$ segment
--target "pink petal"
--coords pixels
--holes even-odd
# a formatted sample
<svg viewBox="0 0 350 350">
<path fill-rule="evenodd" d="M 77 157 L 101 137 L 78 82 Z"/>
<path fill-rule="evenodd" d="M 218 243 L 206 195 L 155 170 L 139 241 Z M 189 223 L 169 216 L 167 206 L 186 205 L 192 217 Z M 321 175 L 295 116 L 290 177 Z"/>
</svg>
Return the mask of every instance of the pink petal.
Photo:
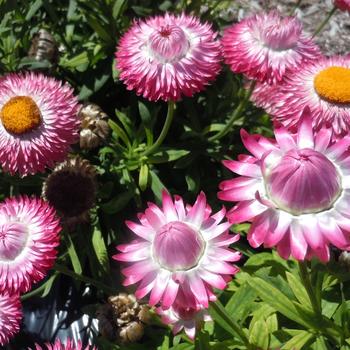
<svg viewBox="0 0 350 350">
<path fill-rule="evenodd" d="M 250 177 L 259 178 L 262 176 L 260 167 L 258 165 L 250 163 L 242 162 L 231 160 L 224 160 L 223 163 L 225 167 L 226 167 L 233 172 L 237 174 Z"/>
<path fill-rule="evenodd" d="M 153 237 L 154 233 L 153 229 L 152 228 L 143 226 L 127 220 L 128 221 L 125 221 L 126 226 L 137 235 L 142 238 L 148 241 L 151 241 Z"/>
<path fill-rule="evenodd" d="M 300 149 L 304 148 L 308 148 L 313 149 L 314 147 L 314 138 L 313 134 L 312 121 L 311 112 L 309 107 L 304 108 L 304 109 L 300 118 L 301 122 L 300 123 L 298 132 L 297 136 L 297 140 L 298 146 Z"/>
<path fill-rule="evenodd" d="M 239 223 L 247 221 L 267 210 L 267 207 L 263 205 L 256 200 L 255 199 L 253 200 L 240 202 L 240 203 L 229 211 L 227 215 L 231 223 Z"/>
<path fill-rule="evenodd" d="M 168 222 L 178 220 L 178 216 L 173 202 L 172 199 L 169 194 L 166 190 L 163 190 L 162 195 L 162 197 L 163 211 L 165 215 Z"/>
<path fill-rule="evenodd" d="M 195 203 L 188 213 L 186 218 L 188 222 L 192 223 L 195 227 L 200 227 L 203 221 L 205 213 L 206 207 L 206 197 L 204 193 L 205 192 L 201 192 L 197 198 L 196 202 Z"/>
<path fill-rule="evenodd" d="M 307 243 L 304 237 L 303 231 L 302 230 L 298 223 L 292 223 L 290 230 L 290 240 L 291 254 L 295 259 L 300 260 L 304 260 L 307 252 Z"/>
</svg>

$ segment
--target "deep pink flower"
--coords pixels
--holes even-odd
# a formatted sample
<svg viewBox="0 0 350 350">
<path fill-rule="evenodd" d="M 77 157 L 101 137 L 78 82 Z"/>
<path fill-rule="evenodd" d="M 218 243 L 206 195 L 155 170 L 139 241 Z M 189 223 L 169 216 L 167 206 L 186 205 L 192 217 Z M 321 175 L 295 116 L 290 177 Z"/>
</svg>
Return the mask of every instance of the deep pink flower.
<svg viewBox="0 0 350 350">
<path fill-rule="evenodd" d="M 59 243 L 59 236 L 60 228 L 58 219 L 56 218 L 54 209 L 41 199 L 24 196 L 16 198 L 9 198 L 0 204 L 0 291 L 19 292 L 26 292 L 31 288 L 32 284 L 39 281 L 45 277 L 47 270 L 51 268 L 55 260 L 57 253 L 56 248 Z"/>
<path fill-rule="evenodd" d="M 287 17 L 283 18 L 277 11 L 272 11 L 268 13 L 257 14 L 247 18 L 225 30 L 222 40 L 223 49 L 225 61 L 231 68 L 233 72 L 245 74 L 248 78 L 273 84 L 281 80 L 285 73 L 297 67 L 304 61 L 318 58 L 321 54 L 319 49 L 313 42 L 310 36 L 306 35 L 302 30 L 302 23 L 295 17 Z"/>
<path fill-rule="evenodd" d="M 79 122 L 77 115 L 78 107 L 78 101 L 70 87 L 52 78 L 36 73 L 30 72 L 21 74 L 13 73 L 6 75 L 0 79 L 0 163 L 4 170 L 13 174 L 17 172 L 22 176 L 44 171 L 46 167 L 52 167 L 56 161 L 61 161 L 65 158 L 71 144 L 78 140 Z"/>
<path fill-rule="evenodd" d="M 128 244 L 121 245 L 117 247 L 122 253 L 113 257 L 120 261 L 131 262 L 130 266 L 121 270 L 127 278 L 124 282 L 124 286 L 139 283 L 135 294 L 137 298 L 142 298 L 150 293 L 150 306 L 160 303 L 165 310 L 174 303 L 180 288 L 187 301 L 193 299 L 193 307 L 208 307 L 208 302 L 217 299 L 213 293 L 212 288 L 224 289 L 231 275 L 238 271 L 237 267 L 228 263 L 239 260 L 241 254 L 226 248 L 232 243 L 238 240 L 239 235 L 228 235 L 230 224 L 226 222 L 220 223 L 225 218 L 225 208 L 212 216 L 210 208 L 207 204 L 205 194 L 201 192 L 193 207 L 185 206 L 181 197 L 175 196 L 174 203 L 168 193 L 163 191 L 163 209 L 150 202 L 145 212 L 139 215 L 140 224 L 128 221 L 125 223 L 139 238 Z"/>
<path fill-rule="evenodd" d="M 10 338 L 11 338 L 19 331 L 20 327 L 20 323 L 22 319 L 22 313 L 20 300 L 18 294 L 10 294 L 6 291 L 0 294 L 0 345 L 4 345 L 8 343 Z"/>
<path fill-rule="evenodd" d="M 156 309 L 157 312 L 161 317 L 162 322 L 166 324 L 173 325 L 173 333 L 174 335 L 178 333 L 183 329 L 187 335 L 190 339 L 194 340 L 196 332 L 196 330 L 200 329 L 204 322 L 212 320 L 207 310 L 203 308 L 198 308 L 194 307 L 192 303 L 188 303 L 185 299 L 185 295 L 178 296 L 175 302 L 172 307 L 166 310 L 160 307 Z"/>
<path fill-rule="evenodd" d="M 323 127 L 331 127 L 333 130 L 333 139 L 340 139 L 344 136 L 349 134 L 350 130 L 350 56 L 335 56 L 330 58 L 324 57 L 321 59 L 301 65 L 298 70 L 285 75 L 283 82 L 277 86 L 277 88 L 269 98 L 266 94 L 267 103 L 267 110 L 275 119 L 293 132 L 297 129 L 301 113 L 305 107 L 310 107 L 313 125 L 314 130 L 319 130 Z"/>
<path fill-rule="evenodd" d="M 36 345 L 34 350 L 96 350 L 98 349 L 94 346 L 89 346 L 83 347 L 81 341 L 78 341 L 76 346 L 74 342 L 74 341 L 68 338 L 65 345 L 58 339 L 56 340 L 54 344 L 47 343 L 43 348 L 37 344 Z"/>
<path fill-rule="evenodd" d="M 247 239 L 254 248 L 262 244 L 266 247 L 276 246 L 280 255 L 286 259 L 291 255 L 298 260 L 309 259 L 315 255 L 322 261 L 329 261 L 329 243 L 341 249 L 350 249 L 350 176 L 350 154 L 348 150 L 350 143 L 349 135 L 336 143 L 331 142 L 332 130 L 323 128 L 314 135 L 309 111 L 305 111 L 296 135 L 291 135 L 283 126 L 275 130 L 276 141 L 257 135 L 249 135 L 243 129 L 241 133 L 244 145 L 253 155 L 240 155 L 237 161 L 224 161 L 224 165 L 241 176 L 221 183 L 218 195 L 220 199 L 238 202 L 227 215 L 232 223 L 248 221 L 252 222 Z"/>
<path fill-rule="evenodd" d="M 163 16 L 158 16 L 150 18 L 145 21 L 140 20 L 135 22 L 129 30 L 121 39 L 116 53 L 117 67 L 120 71 L 120 79 L 123 80 L 129 90 L 135 90 L 137 94 L 151 100 L 179 100 L 182 95 L 191 96 L 195 93 L 204 89 L 207 84 L 215 78 L 220 69 L 221 51 L 219 42 L 215 40 L 216 36 L 208 23 L 202 24 L 198 18 L 182 14 L 177 16 L 168 13 Z"/>
<path fill-rule="evenodd" d="M 347 11 L 350 12 L 350 0 L 334 0 L 334 5 L 339 8 L 339 9 L 343 11 Z"/>
</svg>

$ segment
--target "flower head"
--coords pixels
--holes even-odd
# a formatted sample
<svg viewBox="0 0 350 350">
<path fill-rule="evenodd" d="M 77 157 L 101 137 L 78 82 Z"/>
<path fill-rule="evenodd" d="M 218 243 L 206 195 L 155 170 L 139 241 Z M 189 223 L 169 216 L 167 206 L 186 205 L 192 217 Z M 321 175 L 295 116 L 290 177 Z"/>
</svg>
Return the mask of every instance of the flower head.
<svg viewBox="0 0 350 350">
<path fill-rule="evenodd" d="M 284 74 L 289 71 L 297 67 L 303 62 L 307 60 L 312 60 L 320 56 L 320 51 L 309 36 L 303 33 L 301 22 L 295 17 L 287 17 L 283 18 L 277 11 L 272 11 L 268 13 L 257 14 L 247 18 L 238 23 L 233 25 L 226 30 L 222 39 L 223 50 L 226 63 L 231 67 L 232 71 L 245 74 L 248 78 L 271 84 L 281 81 Z"/>
<path fill-rule="evenodd" d="M 20 300 L 18 294 L 10 294 L 6 291 L 0 294 L 0 345 L 4 345 L 8 343 L 10 338 L 11 338 L 18 332 L 20 328 L 20 324 L 22 317 L 21 305 Z"/>
<path fill-rule="evenodd" d="M 69 227 L 73 226 L 78 222 L 88 221 L 89 215 L 89 210 L 95 205 L 96 187 L 96 172 L 94 167 L 86 160 L 79 157 L 74 157 L 60 163 L 48 177 L 44 183 L 42 192 L 44 197 L 57 211 L 63 217 L 63 223 Z"/>
<path fill-rule="evenodd" d="M 350 12 L 350 0 L 334 0 L 334 5 L 340 9 L 340 10 Z"/>
<path fill-rule="evenodd" d="M 221 52 L 219 42 L 215 41 L 216 35 L 209 24 L 201 24 L 198 18 L 182 14 L 177 16 L 168 13 L 163 16 L 158 16 L 150 18 L 145 21 L 140 20 L 135 22 L 129 30 L 121 39 L 116 53 L 117 67 L 120 71 L 120 77 L 124 82 L 129 90 L 136 90 L 136 93 L 150 100 L 179 100 L 182 95 L 190 96 L 199 91 L 203 90 L 205 85 L 215 78 L 220 69 Z"/>
<path fill-rule="evenodd" d="M 204 322 L 212 320 L 207 310 L 203 308 L 197 308 L 192 305 L 184 304 L 178 298 L 171 308 L 165 310 L 159 306 L 156 310 L 161 317 L 162 323 L 173 325 L 173 333 L 176 334 L 180 332 L 183 328 L 188 337 L 192 340 L 194 340 L 197 328 L 198 330 Z"/>
<path fill-rule="evenodd" d="M 47 270 L 51 268 L 53 264 L 57 254 L 56 248 L 59 243 L 59 235 L 60 229 L 59 222 L 55 216 L 55 210 L 41 199 L 24 196 L 16 198 L 9 198 L 0 204 L 0 291 L 19 292 L 26 292 L 31 289 L 32 284 L 41 280 L 46 274 Z"/>
<path fill-rule="evenodd" d="M 322 261 L 329 261 L 329 243 L 341 249 L 350 249 L 350 219 L 348 214 L 350 209 L 350 154 L 348 150 L 350 143 L 350 137 L 346 137 L 337 143 L 331 143 L 332 130 L 323 128 L 314 135 L 312 130 L 311 117 L 306 109 L 296 134 L 292 135 L 282 126 L 275 130 L 276 141 L 257 135 L 249 135 L 243 129 L 241 134 L 243 143 L 253 156 L 240 155 L 239 161 L 224 161 L 224 165 L 241 177 L 220 183 L 219 199 L 238 202 L 227 215 L 232 223 L 252 221 L 248 236 L 249 243 L 256 248 L 262 244 L 266 247 L 276 246 L 280 255 L 287 259 L 290 255 L 299 260 L 309 259 L 315 255 Z"/>
<path fill-rule="evenodd" d="M 350 130 L 350 57 L 346 56 L 340 57 L 336 56 L 329 58 L 325 57 L 314 62 L 310 62 L 303 65 L 296 71 L 286 75 L 283 82 L 278 87 L 268 104 L 273 106 L 268 111 L 273 114 L 274 118 L 288 128 L 293 132 L 297 129 L 301 113 L 305 107 L 310 107 L 314 130 L 319 130 L 323 127 L 331 127 L 333 130 L 333 139 L 339 139 L 348 134 Z"/>
<path fill-rule="evenodd" d="M 121 245 L 117 247 L 122 253 L 114 256 L 115 259 L 131 263 L 130 267 L 125 267 L 122 271 L 126 278 L 124 285 L 139 283 L 135 296 L 141 299 L 150 292 L 150 306 L 160 303 L 164 309 L 169 308 L 174 302 L 180 290 L 187 300 L 192 300 L 193 307 L 208 307 L 209 300 L 216 300 L 211 287 L 224 289 L 231 275 L 236 273 L 238 268 L 227 263 L 240 260 L 240 253 L 226 249 L 230 244 L 238 240 L 238 235 L 232 236 L 228 234 L 229 222 L 220 223 L 225 216 L 225 208 L 212 216 L 203 191 L 198 197 L 193 207 L 185 206 L 181 197 L 176 196 L 174 203 L 168 193 L 163 191 L 163 209 L 150 202 L 144 214 L 139 215 L 140 224 L 128 221 L 127 225 L 139 238 L 129 244 Z"/>
<path fill-rule="evenodd" d="M 78 341 L 76 346 L 74 342 L 74 341 L 69 338 L 68 338 L 65 346 L 58 338 L 53 344 L 47 343 L 44 347 L 40 347 L 37 343 L 34 350 L 97 350 L 97 348 L 93 346 L 89 346 L 83 347 L 81 341 Z"/>
<path fill-rule="evenodd" d="M 71 88 L 52 78 L 31 72 L 32 73 L 11 73 L 0 79 L 0 163 L 4 170 L 13 174 L 17 172 L 22 176 L 44 171 L 45 167 L 51 166 L 57 161 L 62 161 L 65 157 L 71 144 L 77 141 L 79 122 L 77 116 L 78 102 Z"/>
</svg>

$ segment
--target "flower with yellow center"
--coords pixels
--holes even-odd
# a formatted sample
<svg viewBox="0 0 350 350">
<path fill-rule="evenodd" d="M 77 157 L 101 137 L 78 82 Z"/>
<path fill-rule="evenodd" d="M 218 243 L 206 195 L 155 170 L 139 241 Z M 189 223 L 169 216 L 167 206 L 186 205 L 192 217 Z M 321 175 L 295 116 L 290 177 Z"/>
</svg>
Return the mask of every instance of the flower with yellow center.
<svg viewBox="0 0 350 350">
<path fill-rule="evenodd" d="M 64 159 L 68 152 L 70 145 L 78 140 L 79 120 L 77 113 L 79 106 L 71 88 L 52 78 L 47 77 L 42 74 L 29 73 L 13 73 L 6 75 L 0 80 L 0 163 L 5 171 L 12 174 L 17 173 L 21 176 L 44 171 L 46 167 L 52 167 L 55 163 Z"/>
<path fill-rule="evenodd" d="M 283 81 L 275 90 L 273 96 L 269 97 L 269 101 L 266 109 L 275 119 L 293 132 L 297 129 L 302 111 L 306 107 L 310 108 L 314 130 L 319 130 L 323 127 L 332 128 L 333 131 L 332 140 L 340 139 L 345 135 L 349 134 L 350 130 L 350 57 L 344 56 L 335 56 L 330 58 L 324 57 L 317 61 L 305 64 L 290 74 L 286 75 Z"/>
</svg>

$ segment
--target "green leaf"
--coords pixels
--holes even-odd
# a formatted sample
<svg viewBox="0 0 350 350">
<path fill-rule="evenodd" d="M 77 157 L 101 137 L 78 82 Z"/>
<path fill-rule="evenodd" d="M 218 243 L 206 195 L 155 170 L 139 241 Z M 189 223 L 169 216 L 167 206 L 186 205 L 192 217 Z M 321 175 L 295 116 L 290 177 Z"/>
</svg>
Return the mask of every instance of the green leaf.
<svg viewBox="0 0 350 350">
<path fill-rule="evenodd" d="M 147 164 L 142 164 L 140 169 L 139 176 L 139 186 L 142 191 L 143 191 L 147 188 L 148 180 L 149 169 Z"/>
<path fill-rule="evenodd" d="M 142 121 L 144 125 L 148 127 L 151 125 L 152 121 L 151 113 L 150 112 L 146 105 L 143 102 L 139 101 L 138 104 L 139 113 Z"/>
<path fill-rule="evenodd" d="M 304 330 L 300 330 L 297 332 L 299 333 L 294 336 L 286 343 L 282 346 L 281 350 L 296 350 L 294 349 L 302 350 L 302 348 L 314 338 L 314 334 L 308 332 Z"/>
<path fill-rule="evenodd" d="M 45 288 L 43 292 L 40 297 L 43 298 L 47 296 L 49 294 L 53 284 L 55 280 L 58 276 L 59 274 L 57 272 L 50 276 L 50 277 L 45 283 Z"/>
<path fill-rule="evenodd" d="M 163 150 L 156 153 L 151 156 L 149 156 L 149 162 L 152 163 L 157 164 L 174 161 L 180 158 L 185 156 L 190 153 L 190 151 L 182 149 L 178 149 L 180 150 Z"/>
<path fill-rule="evenodd" d="M 132 137 L 134 133 L 133 130 L 133 125 L 130 119 L 126 114 L 121 111 L 117 109 L 115 109 L 115 112 L 118 119 L 122 124 L 124 128 L 124 129 L 130 138 Z"/>
<path fill-rule="evenodd" d="M 278 324 L 278 319 L 276 314 L 275 313 L 271 315 L 266 319 L 266 323 L 268 328 L 269 333 L 272 333 L 278 330 L 279 329 Z"/>
<path fill-rule="evenodd" d="M 123 209 L 129 202 L 134 196 L 134 195 L 133 191 L 129 191 L 122 193 L 113 198 L 108 202 L 101 205 L 101 209 L 105 212 L 109 214 L 113 214 Z"/>
<path fill-rule="evenodd" d="M 65 68 L 70 69 L 75 69 L 79 66 L 87 65 L 89 64 L 89 60 L 88 55 L 86 51 L 85 51 L 69 59 L 65 58 L 61 58 L 59 65 Z"/>
<path fill-rule="evenodd" d="M 156 173 L 152 170 L 150 170 L 149 173 L 151 181 L 151 189 L 154 195 L 159 202 L 161 202 L 162 198 L 162 191 L 167 188 L 164 185 Z"/>
<path fill-rule="evenodd" d="M 74 244 L 71 238 L 70 234 L 66 233 L 62 236 L 64 236 L 65 243 L 66 243 L 70 259 L 75 273 L 79 274 L 79 276 L 82 272 L 82 269 L 79 258 L 76 251 Z"/>
<path fill-rule="evenodd" d="M 267 325 L 265 321 L 264 320 L 260 320 L 256 322 L 255 322 L 251 329 L 249 329 L 249 342 L 254 345 L 263 350 L 268 350 L 269 344 L 269 335 Z"/>
<path fill-rule="evenodd" d="M 109 259 L 105 242 L 100 229 L 99 225 L 95 225 L 92 236 L 92 245 L 94 249 L 97 259 L 100 264 L 100 268 L 103 273 L 107 275 L 109 272 L 110 268 L 109 263 Z"/>
<path fill-rule="evenodd" d="M 128 137 L 122 128 L 112 120 L 110 119 L 109 118 L 108 123 L 109 125 L 112 130 L 117 136 L 118 137 L 122 140 L 127 147 L 130 147 L 130 141 Z"/>
<path fill-rule="evenodd" d="M 301 281 L 295 276 L 291 273 L 287 271 L 286 273 L 287 281 L 295 296 L 301 304 L 308 307 L 312 310 L 312 306 L 309 297 L 305 288 Z"/>
<path fill-rule="evenodd" d="M 164 336 L 164 339 L 162 345 L 157 347 L 157 350 L 169 350 L 169 338 L 168 336 Z"/>
<path fill-rule="evenodd" d="M 248 282 L 256 292 L 262 299 L 264 301 L 288 318 L 304 326 L 309 327 L 310 324 L 301 317 L 294 305 L 288 297 L 273 286 L 268 283 L 262 279 L 258 277 L 248 279 Z"/>
<path fill-rule="evenodd" d="M 25 19 L 26 21 L 30 21 L 31 19 L 36 13 L 43 5 L 43 0 L 36 0 L 31 6 L 29 10 L 26 15 Z"/>
<path fill-rule="evenodd" d="M 116 0 L 113 6 L 112 15 L 114 19 L 118 19 L 121 16 L 125 9 L 127 4 L 127 0 Z"/>
</svg>

